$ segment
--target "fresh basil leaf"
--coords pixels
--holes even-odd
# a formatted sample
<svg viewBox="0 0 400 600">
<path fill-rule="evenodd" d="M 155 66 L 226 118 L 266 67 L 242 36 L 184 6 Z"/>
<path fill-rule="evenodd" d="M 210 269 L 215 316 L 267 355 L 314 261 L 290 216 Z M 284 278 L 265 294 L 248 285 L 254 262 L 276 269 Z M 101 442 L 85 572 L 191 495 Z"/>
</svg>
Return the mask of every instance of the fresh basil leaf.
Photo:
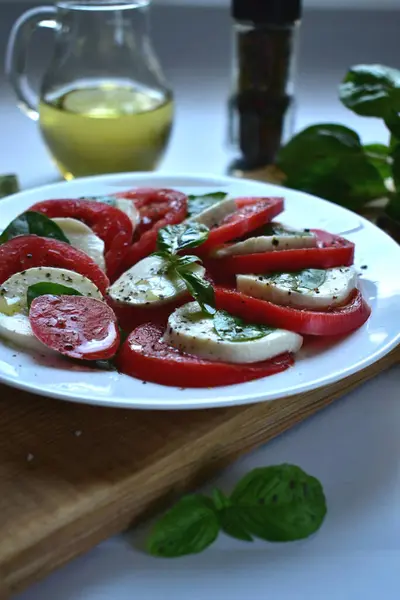
<svg viewBox="0 0 400 600">
<path fill-rule="evenodd" d="M 187 255 L 185 256 L 180 257 L 176 260 L 176 264 L 180 266 L 186 266 L 191 265 L 196 263 L 200 263 L 201 265 L 202 261 L 201 258 L 193 255 Z"/>
<path fill-rule="evenodd" d="M 209 194 L 201 195 L 188 195 L 188 207 L 187 211 L 188 217 L 192 217 L 200 213 L 214 205 L 220 202 L 226 198 L 228 194 L 224 192 L 214 192 Z"/>
<path fill-rule="evenodd" d="M 285 185 L 290 188 L 298 189 L 341 205 L 353 210 L 359 210 L 369 201 L 383 196 L 387 193 L 384 180 L 377 168 L 369 161 L 366 155 L 362 154 L 357 156 L 338 159 L 334 165 L 334 158 L 321 161 L 308 169 L 300 176 L 295 178 L 289 173 Z"/>
<path fill-rule="evenodd" d="M 304 176 L 304 173 L 308 173 L 315 167 L 317 174 L 319 165 L 324 172 L 335 167 L 342 156 L 350 156 L 358 154 L 361 148 L 361 143 L 358 134 L 349 128 L 340 125 L 327 123 L 315 125 L 307 128 L 296 135 L 278 152 L 277 165 L 286 175 L 290 179 L 296 179 Z"/>
<path fill-rule="evenodd" d="M 388 216 L 396 221 L 400 221 L 400 144 L 397 144 L 393 149 L 391 154 L 393 162 L 392 168 L 392 172 L 394 183 L 396 189 L 396 193 L 390 195 L 390 199 L 385 211 Z"/>
<path fill-rule="evenodd" d="M 9 174 L 0 176 L 0 198 L 7 197 L 5 196 L 11 195 L 18 192 L 20 188 L 17 176 L 13 174 Z"/>
<path fill-rule="evenodd" d="M 400 138 L 400 109 L 398 109 L 397 112 L 391 113 L 393 114 L 389 117 L 385 119 L 385 124 L 386 126 L 389 130 L 392 136 L 393 136 L 399 140 Z"/>
<path fill-rule="evenodd" d="M 390 119 L 392 114 L 400 112 L 400 71 L 396 69 L 391 68 L 381 65 L 358 65 L 351 68 L 345 77 L 339 89 L 339 95 L 342 102 L 345 106 L 357 114 L 363 116 Z"/>
<path fill-rule="evenodd" d="M 82 296 L 82 294 L 76 290 L 70 287 L 61 284 L 44 281 L 32 285 L 28 287 L 27 292 L 27 300 L 28 308 L 30 308 L 31 304 L 35 298 L 44 295 L 52 295 L 56 296 L 63 295 L 71 295 Z"/>
<path fill-rule="evenodd" d="M 218 519 L 210 501 L 201 495 L 192 495 L 183 498 L 157 522 L 147 542 L 147 549 L 152 556 L 171 558 L 200 553 L 214 542 L 218 536 L 220 528 Z"/>
<path fill-rule="evenodd" d="M 369 144 L 364 146 L 364 151 L 366 155 L 368 160 L 379 172 L 383 180 L 389 179 L 391 176 L 391 166 L 389 160 L 389 148 L 383 144 L 376 143 L 374 144 Z"/>
<path fill-rule="evenodd" d="M 38 236 L 50 238 L 65 242 L 69 244 L 70 242 L 58 225 L 46 216 L 40 213 L 31 211 L 27 211 L 14 219 L 3 232 L 0 237 L 0 244 L 4 243 L 13 238 L 19 236 L 33 234 Z"/>
<path fill-rule="evenodd" d="M 317 289 L 325 283 L 326 279 L 326 271 L 317 269 L 307 269 L 295 274 L 298 282 L 298 286 L 304 288 L 311 290 Z"/>
<path fill-rule="evenodd" d="M 326 501 L 322 486 L 317 479 L 307 474 L 300 468 L 292 465 L 285 464 L 277 466 L 255 469 L 242 479 L 236 487 L 230 498 L 232 503 L 237 508 L 237 517 L 242 528 L 249 534 L 268 541 L 292 541 L 305 538 L 316 532 L 321 526 L 326 514 Z"/>
<path fill-rule="evenodd" d="M 243 541 L 253 542 L 253 536 L 249 532 L 243 519 L 241 509 L 234 506 L 230 506 L 220 511 L 218 515 L 220 526 L 223 532 L 233 538 Z"/>
<path fill-rule="evenodd" d="M 175 270 L 179 277 L 185 281 L 188 291 L 199 304 L 204 312 L 209 315 L 215 315 L 215 298 L 214 289 L 210 282 L 197 274 L 192 272 L 189 267 L 184 266 L 184 267 L 178 265 Z"/>
<path fill-rule="evenodd" d="M 112 196 L 82 196 L 84 197 L 80 197 L 80 199 L 85 200 L 92 201 L 105 204 L 112 207 L 116 208 L 116 198 Z"/>
<path fill-rule="evenodd" d="M 214 316 L 214 328 L 217 334 L 224 340 L 234 342 L 242 342 L 254 340 L 262 338 L 276 330 L 264 325 L 250 324 L 237 317 L 231 315 L 225 311 L 217 311 Z"/>
<path fill-rule="evenodd" d="M 167 226 L 159 230 L 157 241 L 157 250 L 171 254 L 175 254 L 180 251 L 190 248 L 198 247 L 207 240 L 209 233 L 209 228 L 202 224 L 198 223 L 182 223 L 180 224 Z"/>
<path fill-rule="evenodd" d="M 298 286 L 298 281 L 296 273 L 276 273 L 264 276 L 263 279 L 268 282 L 269 281 L 275 284 L 289 288 L 293 290 L 297 290 Z"/>
</svg>

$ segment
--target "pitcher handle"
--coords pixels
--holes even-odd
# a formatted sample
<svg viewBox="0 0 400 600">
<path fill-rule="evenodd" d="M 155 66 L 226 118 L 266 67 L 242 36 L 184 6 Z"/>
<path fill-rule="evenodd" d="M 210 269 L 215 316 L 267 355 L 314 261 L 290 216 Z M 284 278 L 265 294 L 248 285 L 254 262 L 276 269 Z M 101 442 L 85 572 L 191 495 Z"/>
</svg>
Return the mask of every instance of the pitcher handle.
<svg viewBox="0 0 400 600">
<path fill-rule="evenodd" d="M 56 30 L 62 25 L 56 20 L 57 8 L 50 6 L 43 6 L 31 9 L 25 12 L 15 23 L 11 31 L 7 47 L 5 65 L 6 74 L 18 99 L 18 106 L 27 116 L 36 121 L 39 117 L 38 109 L 39 97 L 30 84 L 26 72 L 28 47 L 33 33 L 39 28 L 48 28 Z"/>
</svg>

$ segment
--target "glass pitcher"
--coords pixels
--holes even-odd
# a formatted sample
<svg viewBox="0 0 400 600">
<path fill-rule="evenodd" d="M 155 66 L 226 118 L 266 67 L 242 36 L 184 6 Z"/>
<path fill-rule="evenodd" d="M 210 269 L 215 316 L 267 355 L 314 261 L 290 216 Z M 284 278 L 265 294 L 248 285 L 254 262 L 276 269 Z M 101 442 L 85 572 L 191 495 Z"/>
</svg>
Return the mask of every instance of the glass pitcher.
<svg viewBox="0 0 400 600">
<path fill-rule="evenodd" d="M 150 0 L 121 1 L 101 0 L 66 0 L 57 2 L 55 6 L 38 7 L 24 13 L 14 26 L 9 39 L 6 61 L 6 71 L 18 98 L 18 105 L 31 119 L 38 120 L 43 138 L 60 171 L 67 180 L 81 176 L 103 173 L 153 170 L 162 157 L 169 140 L 173 118 L 173 96 L 163 74 L 149 37 L 148 14 Z M 29 41 L 34 31 L 40 27 L 51 28 L 55 33 L 54 51 L 37 96 L 28 82 L 26 67 Z"/>
</svg>

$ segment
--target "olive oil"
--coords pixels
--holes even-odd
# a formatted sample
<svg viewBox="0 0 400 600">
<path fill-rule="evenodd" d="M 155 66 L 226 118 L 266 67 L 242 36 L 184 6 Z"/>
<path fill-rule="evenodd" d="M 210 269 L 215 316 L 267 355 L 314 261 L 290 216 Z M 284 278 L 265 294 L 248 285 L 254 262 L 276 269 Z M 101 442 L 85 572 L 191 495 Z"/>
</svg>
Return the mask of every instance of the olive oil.
<svg viewBox="0 0 400 600">
<path fill-rule="evenodd" d="M 103 85 L 98 87 L 72 90 L 52 100 L 41 101 L 39 106 L 40 124 L 43 137 L 59 169 L 67 180 L 82 176 L 105 173 L 139 171 L 148 171 L 156 168 L 163 155 L 169 140 L 173 117 L 173 102 L 171 97 L 156 92 L 112 85 Z"/>
</svg>

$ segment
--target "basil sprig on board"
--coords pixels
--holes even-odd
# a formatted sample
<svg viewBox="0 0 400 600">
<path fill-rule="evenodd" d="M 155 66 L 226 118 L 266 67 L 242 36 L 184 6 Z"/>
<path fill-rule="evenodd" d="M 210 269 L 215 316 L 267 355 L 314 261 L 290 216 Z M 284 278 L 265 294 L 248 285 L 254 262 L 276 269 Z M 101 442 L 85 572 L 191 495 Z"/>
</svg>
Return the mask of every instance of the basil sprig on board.
<svg viewBox="0 0 400 600">
<path fill-rule="evenodd" d="M 70 287 L 61 284 L 45 281 L 39 282 L 28 287 L 27 292 L 27 300 L 28 308 L 30 308 L 31 304 L 35 298 L 45 295 L 52 295 L 56 296 L 63 295 L 73 295 L 82 296 L 83 294 L 76 290 Z"/>
<path fill-rule="evenodd" d="M 216 191 L 208 194 L 200 195 L 188 195 L 188 206 L 187 211 L 188 217 L 193 217 L 220 202 L 226 198 L 228 194 L 224 192 L 220 191 Z"/>
<path fill-rule="evenodd" d="M 177 225 L 173 225 L 160 229 L 157 240 L 157 249 L 156 254 L 162 257 L 167 263 L 167 270 L 171 275 L 176 276 L 184 281 L 189 292 L 198 303 L 206 314 L 211 315 L 215 314 L 215 307 L 214 290 L 210 282 L 200 276 L 195 272 L 194 265 L 203 263 L 200 258 L 194 255 L 178 256 L 178 252 L 192 248 L 198 247 L 208 239 L 209 229 L 205 225 L 197 223 L 184 223 Z"/>
<path fill-rule="evenodd" d="M 306 538 L 318 531 L 324 520 L 327 510 L 325 495 L 321 483 L 298 467 L 289 464 L 254 469 L 238 483 L 231 495 L 227 496 L 219 490 L 213 490 L 211 498 L 198 494 L 184 497 L 156 523 L 147 541 L 147 551 L 154 556 L 170 558 L 199 553 L 203 551 L 215 541 L 221 531 L 234 538 L 250 542 L 257 538 L 271 542 L 288 542 Z"/>
<path fill-rule="evenodd" d="M 8 174 L 0 176 L 0 198 L 7 197 L 5 196 L 11 195 L 18 192 L 20 188 L 17 176 L 13 174 Z"/>
<path fill-rule="evenodd" d="M 33 235 L 55 239 L 69 244 L 70 242 L 61 229 L 57 224 L 46 216 L 40 213 L 32 211 L 27 211 L 14 219 L 3 232 L 0 236 L 0 244 L 4 243 L 18 236 L 34 234 Z"/>
<path fill-rule="evenodd" d="M 358 115 L 382 119 L 388 130 L 388 144 L 369 144 L 363 145 L 357 133 L 351 129 L 335 123 L 316 124 L 302 131 L 290 140 L 279 152 L 276 163 L 281 172 L 284 185 L 320 196 L 359 212 L 372 201 L 387 199 L 381 210 L 381 217 L 387 216 L 400 223 L 400 70 L 377 64 L 367 65 L 362 64 L 350 68 L 339 87 L 339 97 L 344 106 Z"/>
</svg>

